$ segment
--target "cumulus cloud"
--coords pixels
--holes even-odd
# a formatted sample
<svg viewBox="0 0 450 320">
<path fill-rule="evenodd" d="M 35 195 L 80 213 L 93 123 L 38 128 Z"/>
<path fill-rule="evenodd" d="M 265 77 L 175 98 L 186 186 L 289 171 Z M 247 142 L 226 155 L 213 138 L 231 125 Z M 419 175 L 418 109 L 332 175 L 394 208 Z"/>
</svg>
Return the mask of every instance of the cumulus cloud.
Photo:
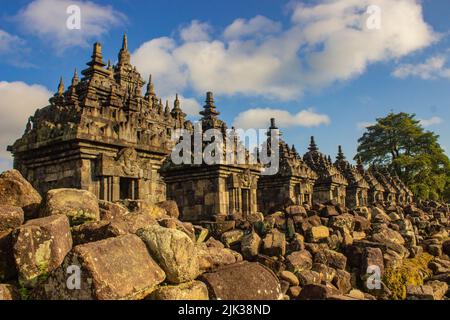
<svg viewBox="0 0 450 320">
<path fill-rule="evenodd" d="M 208 41 L 210 37 L 209 36 L 210 31 L 212 30 L 211 26 L 207 23 L 202 23 L 197 20 L 193 20 L 190 24 L 190 25 L 180 30 L 180 36 L 183 41 Z"/>
<path fill-rule="evenodd" d="M 137 66 L 142 75 L 146 80 L 151 73 L 155 83 L 155 88 L 160 95 L 164 96 L 170 96 L 177 92 L 182 92 L 187 85 L 187 75 L 181 66 L 174 57 L 173 52 L 176 48 L 175 40 L 167 37 L 162 37 L 147 42 L 140 46 L 132 55 L 132 63 Z"/>
<path fill-rule="evenodd" d="M 423 127 L 427 127 L 440 124 L 443 123 L 443 119 L 439 117 L 435 116 L 428 119 L 420 119 L 420 123 Z"/>
<path fill-rule="evenodd" d="M 21 38 L 15 35 L 11 34 L 4 30 L 0 29 L 0 55 L 3 60 L 15 66 L 20 67 L 30 67 L 34 66 L 31 63 L 27 62 L 25 56 L 29 51 L 26 46 L 26 42 Z"/>
<path fill-rule="evenodd" d="M 308 76 L 310 82 L 318 84 L 326 84 L 338 80 L 347 80 L 363 73 L 369 64 L 402 57 L 416 50 L 426 47 L 436 40 L 437 36 L 423 18 L 421 3 L 415 0 L 343 0 L 341 1 L 328 1 L 316 6 L 307 6 L 299 4 L 294 11 L 292 19 L 302 27 L 306 42 L 310 48 L 323 47 L 323 50 L 315 51 L 307 57 L 312 71 Z M 369 6 L 375 6 L 379 7 L 380 29 L 367 29 L 367 22 L 371 15 L 366 13 Z"/>
<path fill-rule="evenodd" d="M 51 91 L 40 85 L 29 85 L 23 82 L 10 82 L 0 81 L 0 169 L 4 169 L 11 166 L 11 160 L 10 153 L 6 151 L 7 145 L 11 145 L 14 141 L 22 135 L 29 115 L 34 114 L 36 109 L 48 104 L 48 100 L 51 95 Z"/>
<path fill-rule="evenodd" d="M 102 6 L 89 1 L 73 0 L 34 0 L 19 12 L 16 18 L 26 31 L 39 37 L 49 42 L 60 52 L 72 46 L 88 46 L 91 40 L 103 35 L 108 32 L 109 28 L 120 25 L 126 20 L 125 15 L 117 11 L 111 6 Z M 79 6 L 81 15 L 81 28 L 72 30 L 67 27 L 67 21 L 71 13 L 67 13 L 68 7 L 74 5 Z"/>
<path fill-rule="evenodd" d="M 282 29 L 280 23 L 269 19 L 263 16 L 259 15 L 249 20 L 243 19 L 237 19 L 225 29 L 223 34 L 225 38 L 230 40 L 243 38 L 247 37 L 251 37 L 269 35 L 277 33 Z"/>
<path fill-rule="evenodd" d="M 267 128 L 269 124 L 268 122 L 270 118 L 275 118 L 278 126 L 285 128 L 294 126 L 313 127 L 323 125 L 328 125 L 331 121 L 327 115 L 316 113 L 312 108 L 303 110 L 295 114 L 293 114 L 285 110 L 268 108 L 256 108 L 254 109 L 250 109 L 240 113 L 236 117 L 233 122 L 233 127 L 245 129 L 254 128 Z"/>
<path fill-rule="evenodd" d="M 450 78 L 450 68 L 446 67 L 447 57 L 443 55 L 438 55 L 428 58 L 424 63 L 414 64 L 403 64 L 399 66 L 394 70 L 393 75 L 394 76 L 401 79 L 404 79 L 408 77 L 416 77 L 420 78 L 424 80 L 429 80 L 441 78 Z"/>
<path fill-rule="evenodd" d="M 296 3 L 290 6 L 291 20 L 288 26 L 282 27 L 281 23 L 259 16 L 249 19 L 238 18 L 213 37 L 206 25 L 196 21 L 180 31 L 180 37 L 160 38 L 143 43 L 133 54 L 134 63 L 146 73 L 156 73 L 168 91 L 192 89 L 200 94 L 212 89 L 218 94 L 230 95 L 239 94 L 285 100 L 299 99 L 305 90 L 323 87 L 337 81 L 349 80 L 363 73 L 370 64 L 400 58 L 412 52 L 426 47 L 436 41 L 438 36 L 424 20 L 420 2 L 416 0 L 329 0 L 309 5 Z M 370 5 L 376 5 L 380 8 L 381 28 L 377 30 L 368 29 L 366 23 L 370 15 L 365 12 Z M 168 66 L 170 72 L 165 71 Z"/>
<path fill-rule="evenodd" d="M 9 54 L 13 52 L 18 47 L 20 47 L 24 45 L 24 41 L 20 38 L 5 31 L 0 29 L 0 53 L 1 55 L 5 54 Z"/>
</svg>

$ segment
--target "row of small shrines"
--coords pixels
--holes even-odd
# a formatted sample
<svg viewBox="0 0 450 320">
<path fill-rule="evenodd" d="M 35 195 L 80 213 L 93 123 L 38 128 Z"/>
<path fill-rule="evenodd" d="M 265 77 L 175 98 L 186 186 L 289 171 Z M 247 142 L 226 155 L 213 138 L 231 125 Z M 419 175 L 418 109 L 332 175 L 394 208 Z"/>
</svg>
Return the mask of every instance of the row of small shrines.
<svg viewBox="0 0 450 320">
<path fill-rule="evenodd" d="M 335 163 L 320 153 L 312 137 L 308 152 L 302 157 L 280 138 L 279 143 L 279 171 L 273 175 L 261 175 L 261 165 L 238 165 L 217 164 L 213 165 L 176 165 L 172 163 L 170 153 L 173 142 L 171 136 L 173 130 L 183 128 L 193 133 L 193 123 L 187 121 L 177 98 L 171 111 L 166 103 L 165 110 L 150 79 L 144 96 L 141 92 L 145 82 L 135 67 L 131 65 L 126 36 L 124 37 L 116 66 L 104 64 L 100 44 L 96 43 L 87 69 L 82 71 L 82 80 L 75 74 L 70 85 L 65 92 L 62 82 L 58 85 L 58 91 L 50 100 L 50 104 L 40 109 L 30 118 L 23 136 L 8 148 L 14 155 L 14 165 L 41 194 L 51 189 L 66 187 L 86 189 L 94 193 L 101 199 L 112 201 L 124 199 L 145 199 L 154 202 L 170 199 L 176 200 L 184 220 L 204 220 L 219 219 L 236 212 L 245 214 L 259 212 L 267 213 L 288 200 L 295 204 L 323 203 L 332 200 L 352 208 L 379 202 L 395 204 L 406 204 L 412 202 L 412 193 L 398 178 L 374 169 L 365 170 L 361 164 L 355 167 L 347 162 L 340 149 Z M 204 109 L 200 112 L 202 130 L 215 129 L 227 132 L 225 123 L 219 119 L 212 93 L 208 93 Z M 273 118 L 269 129 L 277 129 Z"/>
<path fill-rule="evenodd" d="M 311 137 L 311 142 L 307 153 L 302 158 L 297 152 L 294 146 L 290 147 L 279 137 L 279 168 L 277 173 L 272 175 L 261 175 L 261 167 L 248 165 L 178 165 L 172 165 L 169 157 L 161 171 L 167 190 L 167 197 L 177 201 L 186 220 L 197 220 L 210 219 L 211 215 L 224 217 L 231 213 L 238 212 L 245 214 L 258 211 L 265 213 L 272 212 L 288 202 L 294 204 L 311 206 L 315 203 L 326 203 L 331 201 L 353 209 L 378 203 L 397 205 L 407 205 L 413 201 L 413 194 L 398 177 L 372 167 L 366 170 L 359 160 L 356 167 L 347 162 L 340 146 L 335 163 L 319 151 L 313 137 Z M 217 119 L 217 113 L 210 93 L 204 108 L 202 122 L 204 128 L 210 128 L 211 118 Z M 278 129 L 275 125 L 275 119 L 271 119 L 268 135 Z"/>
</svg>

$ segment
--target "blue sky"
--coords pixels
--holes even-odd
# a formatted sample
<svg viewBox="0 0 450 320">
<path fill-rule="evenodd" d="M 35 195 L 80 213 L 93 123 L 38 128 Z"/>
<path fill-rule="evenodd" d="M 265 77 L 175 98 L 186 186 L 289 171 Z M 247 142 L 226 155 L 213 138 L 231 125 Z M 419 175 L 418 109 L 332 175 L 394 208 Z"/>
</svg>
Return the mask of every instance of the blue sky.
<svg viewBox="0 0 450 320">
<path fill-rule="evenodd" d="M 12 1 L 0 0 L 0 170 L 12 165 L 4 148 L 22 133 L 26 119 L 35 108 L 44 106 L 48 95 L 54 92 L 60 76 L 69 84 L 74 68 L 83 69 L 91 54 L 91 44 L 96 41 L 102 42 L 104 58 L 115 63 L 123 32 L 127 33 L 133 62 L 144 77 L 152 72 L 157 92 L 163 97 L 173 97 L 177 91 L 182 96 L 189 113 L 195 113 L 204 100 L 204 91 L 213 90 L 221 116 L 230 126 L 263 127 L 271 115 L 276 117 L 288 143 L 295 144 L 298 152 L 305 153 L 311 134 L 315 136 L 320 149 L 334 158 L 340 143 L 349 158 L 355 154 L 358 139 L 364 131 L 363 126 L 392 111 L 415 113 L 427 128 L 439 134 L 442 146 L 450 152 L 450 61 L 449 18 L 450 4 L 445 0 L 372 0 L 281 1 L 277 0 L 213 1 L 155 0 L 78 1 L 58 0 Z M 68 30 L 65 26 L 67 15 L 64 9 L 71 4 L 80 5 L 82 30 Z M 380 30 L 367 30 L 364 23 L 367 19 L 366 7 L 375 4 L 380 8 Z"/>
</svg>

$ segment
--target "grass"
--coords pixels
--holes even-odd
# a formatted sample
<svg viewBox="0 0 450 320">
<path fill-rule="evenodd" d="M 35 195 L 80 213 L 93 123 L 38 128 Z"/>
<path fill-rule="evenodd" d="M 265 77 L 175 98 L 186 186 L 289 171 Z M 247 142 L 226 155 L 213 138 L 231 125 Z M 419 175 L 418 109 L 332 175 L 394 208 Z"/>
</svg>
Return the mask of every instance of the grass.
<svg viewBox="0 0 450 320">
<path fill-rule="evenodd" d="M 405 259 L 401 265 L 395 268 L 389 268 L 386 270 L 383 278 L 384 282 L 391 292 L 390 298 L 396 300 L 402 300 L 406 299 L 406 289 L 408 285 L 422 285 L 425 278 L 431 275 L 431 271 L 428 267 L 428 263 L 434 258 L 426 252 L 411 259 Z"/>
</svg>

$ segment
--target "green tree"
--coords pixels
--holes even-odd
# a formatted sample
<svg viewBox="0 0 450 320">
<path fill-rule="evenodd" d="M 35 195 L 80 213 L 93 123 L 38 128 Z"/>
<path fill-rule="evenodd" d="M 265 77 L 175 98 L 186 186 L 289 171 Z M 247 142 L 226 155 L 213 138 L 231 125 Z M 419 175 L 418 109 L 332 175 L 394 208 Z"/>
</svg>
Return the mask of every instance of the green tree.
<svg viewBox="0 0 450 320">
<path fill-rule="evenodd" d="M 439 200 L 450 201 L 450 161 L 438 142 L 439 136 L 429 131 L 425 131 L 419 120 L 415 119 L 415 114 L 395 113 L 390 112 L 386 117 L 377 119 L 376 123 L 368 127 L 363 135 L 358 141 L 358 152 L 355 159 L 360 158 L 366 164 L 387 167 L 392 173 L 396 173 L 408 186 L 418 198 L 426 200 Z"/>
</svg>

